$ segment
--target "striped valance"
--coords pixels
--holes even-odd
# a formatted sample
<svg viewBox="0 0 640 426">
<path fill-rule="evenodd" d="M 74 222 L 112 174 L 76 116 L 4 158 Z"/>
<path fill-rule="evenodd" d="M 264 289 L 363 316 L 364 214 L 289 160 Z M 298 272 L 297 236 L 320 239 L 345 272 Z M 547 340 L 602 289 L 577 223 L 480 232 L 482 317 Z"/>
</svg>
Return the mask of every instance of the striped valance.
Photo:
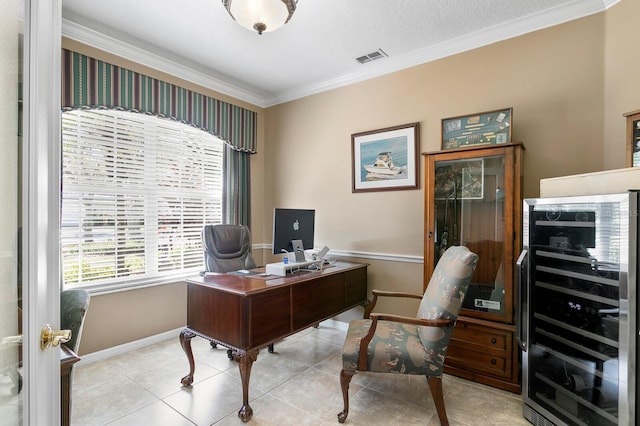
<svg viewBox="0 0 640 426">
<path fill-rule="evenodd" d="M 63 49 L 62 74 L 62 104 L 63 110 L 78 108 L 114 108 L 151 114 L 174 119 L 208 131 L 226 142 L 235 150 L 256 154 L 257 113 L 129 70 L 94 59 L 78 53 Z"/>
</svg>

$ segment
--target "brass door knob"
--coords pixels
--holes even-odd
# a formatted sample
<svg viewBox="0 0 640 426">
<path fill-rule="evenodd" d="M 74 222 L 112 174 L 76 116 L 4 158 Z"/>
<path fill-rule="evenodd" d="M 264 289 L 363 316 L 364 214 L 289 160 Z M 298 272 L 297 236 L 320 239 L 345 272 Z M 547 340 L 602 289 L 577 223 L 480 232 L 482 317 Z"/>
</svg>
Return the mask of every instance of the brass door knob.
<svg viewBox="0 0 640 426">
<path fill-rule="evenodd" d="M 72 334 L 72 330 L 64 330 L 54 331 L 50 325 L 46 324 L 43 328 L 41 333 L 41 337 L 40 346 L 42 351 L 46 350 L 51 346 L 57 347 L 61 343 L 68 342 L 71 338 Z"/>
</svg>

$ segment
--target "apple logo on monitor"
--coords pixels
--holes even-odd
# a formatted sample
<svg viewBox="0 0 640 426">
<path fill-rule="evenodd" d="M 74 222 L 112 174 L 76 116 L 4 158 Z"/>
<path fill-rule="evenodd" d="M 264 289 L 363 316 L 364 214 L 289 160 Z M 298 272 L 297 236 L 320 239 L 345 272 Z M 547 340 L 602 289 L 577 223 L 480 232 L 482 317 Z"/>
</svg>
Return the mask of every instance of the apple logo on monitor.
<svg viewBox="0 0 640 426">
<path fill-rule="evenodd" d="M 298 231 L 299 229 L 299 221 L 300 220 L 296 219 L 293 224 L 293 229 L 294 231 Z"/>
</svg>

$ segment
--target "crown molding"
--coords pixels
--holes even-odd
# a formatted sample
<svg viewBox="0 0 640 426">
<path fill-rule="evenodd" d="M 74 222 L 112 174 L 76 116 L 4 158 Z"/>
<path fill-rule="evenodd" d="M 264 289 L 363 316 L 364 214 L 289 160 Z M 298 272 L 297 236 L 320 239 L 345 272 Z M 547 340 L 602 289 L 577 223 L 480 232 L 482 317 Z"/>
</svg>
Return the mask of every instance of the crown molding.
<svg viewBox="0 0 640 426">
<path fill-rule="evenodd" d="M 382 61 L 364 64 L 362 72 L 351 73 L 339 77 L 286 91 L 268 99 L 266 103 L 270 106 L 367 80 L 433 61 L 543 29 L 602 12 L 621 0 L 574 0 L 573 2 L 565 4 L 503 24 L 492 26 L 476 32 L 403 55 L 395 57 L 390 57 Z"/>
<path fill-rule="evenodd" d="M 229 83 L 222 78 L 210 75 L 134 46 L 71 21 L 62 19 L 62 36 L 66 37 L 106 52 L 174 76 L 260 107 L 266 107 L 265 96 L 248 89 Z"/>
<path fill-rule="evenodd" d="M 604 11 L 621 0 L 576 0 L 565 4 L 503 24 L 493 26 L 467 35 L 406 54 L 363 65 L 362 71 L 346 74 L 339 77 L 302 86 L 270 96 L 255 89 L 231 83 L 222 76 L 216 76 L 205 73 L 131 45 L 63 18 L 61 35 L 107 52 L 166 73 L 260 107 L 265 108 L 385 75 L 508 39 L 564 23 Z"/>
</svg>

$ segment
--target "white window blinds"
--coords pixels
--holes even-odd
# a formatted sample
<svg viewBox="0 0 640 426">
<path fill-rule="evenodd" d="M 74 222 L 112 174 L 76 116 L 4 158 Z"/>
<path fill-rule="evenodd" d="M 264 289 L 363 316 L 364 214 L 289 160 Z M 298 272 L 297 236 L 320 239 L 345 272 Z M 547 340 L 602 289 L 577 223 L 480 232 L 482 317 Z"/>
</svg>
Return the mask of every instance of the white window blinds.
<svg viewBox="0 0 640 426">
<path fill-rule="evenodd" d="M 113 110 L 76 110 L 63 113 L 61 246 L 65 286 L 105 285 L 146 283 L 189 270 L 201 270 L 203 261 L 201 231 L 203 224 L 220 223 L 222 218 L 222 176 L 223 142 L 208 133 L 184 124 L 147 115 Z"/>
</svg>

